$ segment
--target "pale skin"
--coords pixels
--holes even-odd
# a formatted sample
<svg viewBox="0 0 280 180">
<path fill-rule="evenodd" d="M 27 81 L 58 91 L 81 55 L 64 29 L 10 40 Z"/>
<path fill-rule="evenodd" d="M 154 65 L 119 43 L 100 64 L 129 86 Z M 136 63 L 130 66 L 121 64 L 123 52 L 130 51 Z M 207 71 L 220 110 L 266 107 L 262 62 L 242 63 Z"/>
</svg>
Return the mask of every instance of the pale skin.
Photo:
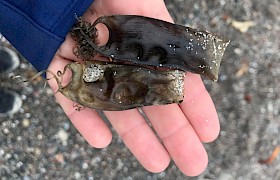
<svg viewBox="0 0 280 180">
<path fill-rule="evenodd" d="M 202 143 L 206 143 L 215 140 L 219 133 L 219 123 L 217 114 L 213 103 L 199 75 L 187 73 L 185 79 L 185 88 L 184 92 L 185 96 L 183 103 L 179 105 L 175 104 L 160 106 L 152 106 L 143 108 L 149 119 L 155 131 L 158 135 L 160 139 L 158 139 L 155 133 L 136 109 L 124 111 L 104 111 L 113 127 L 118 132 L 124 143 L 132 153 L 147 170 L 155 173 L 164 171 L 168 166 L 172 159 L 180 170 L 186 175 L 191 176 L 196 176 L 202 173 L 207 166 L 208 160 L 206 151 Z M 171 22 L 173 22 L 167 10 L 163 0 L 99 0 L 95 0 L 88 10 L 84 15 L 84 18 L 93 22 L 99 17 L 103 15 L 118 14 L 130 14 L 147 16 Z M 60 93 L 56 93 L 55 95 L 62 108 L 73 124 L 91 146 L 98 148 L 103 148 L 109 145 L 112 139 L 111 131 L 99 116 L 95 110 L 87 108 L 78 112 L 72 102 Z M 65 41 L 58 50 L 49 67 L 50 71 L 55 72 L 63 70 L 64 66 L 69 63 L 75 61 L 81 61 L 72 53 L 75 43 L 68 34 Z M 50 86 L 56 91 L 58 86 L 54 80 L 49 80 Z M 99 36 L 100 40 L 106 39 L 106 35 L 100 31 Z M 63 78 L 67 81 L 69 74 Z"/>
</svg>

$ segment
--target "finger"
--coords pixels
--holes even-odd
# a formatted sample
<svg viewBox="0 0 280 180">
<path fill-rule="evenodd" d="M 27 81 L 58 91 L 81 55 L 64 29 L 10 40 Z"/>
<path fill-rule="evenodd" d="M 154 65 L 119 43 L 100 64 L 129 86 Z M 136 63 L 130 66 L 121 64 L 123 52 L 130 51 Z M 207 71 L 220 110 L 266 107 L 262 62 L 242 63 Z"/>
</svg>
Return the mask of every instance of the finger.
<svg viewBox="0 0 280 180">
<path fill-rule="evenodd" d="M 109 32 L 107 28 L 104 24 L 100 23 L 95 26 L 97 30 L 97 33 L 98 37 L 97 35 L 98 46 L 102 46 L 102 45 L 106 44 L 107 40 L 108 42 Z M 100 10 L 97 11 L 93 10 L 91 11 L 87 11 L 83 16 L 83 18 L 87 21 L 91 22 L 92 23 L 96 21 L 96 19 L 103 15 L 99 13 Z"/>
<path fill-rule="evenodd" d="M 111 123 L 132 153 L 146 169 L 152 172 L 160 172 L 164 170 L 168 165 L 170 161 L 170 157 L 149 126 L 137 110 L 133 109 L 135 110 L 119 111 L 112 112 L 106 111 L 105 113 Z"/>
<path fill-rule="evenodd" d="M 67 35 L 65 40 L 61 45 L 59 49 L 57 51 L 57 55 L 66 59 L 75 61 L 82 62 L 82 59 L 78 58 L 73 52 L 74 48 L 76 47 L 76 43 L 72 38 L 70 34 L 68 32 L 68 35 Z"/>
<path fill-rule="evenodd" d="M 66 59 L 81 62 L 83 62 L 83 60 L 75 55 L 73 52 L 75 47 L 76 49 L 77 43 L 71 36 L 69 32 L 66 37 L 64 42 L 61 45 L 57 52 L 57 55 Z M 98 29 L 98 41 L 100 46 L 108 41 L 108 31 L 105 25 L 99 24 L 95 27 Z M 83 17 L 86 21 L 94 22 L 97 18 L 96 13 L 91 13 L 90 11 L 86 11 Z M 102 58 L 99 57 L 97 58 L 102 60 Z"/>
<path fill-rule="evenodd" d="M 184 115 L 178 105 L 174 104 L 163 106 L 155 106 L 147 107 L 143 108 L 146 114 L 154 128 L 158 134 L 167 150 L 176 164 L 182 172 L 189 176 L 195 176 L 201 173 L 207 166 L 208 160 L 207 154 L 201 142 L 193 128 Z"/>
<path fill-rule="evenodd" d="M 77 45 L 77 43 L 71 36 L 69 32 L 66 37 L 64 42 L 61 45 L 57 52 L 58 55 L 69 60 L 73 60 L 76 61 L 81 62 L 83 61 L 82 59 L 77 57 L 73 52 Z M 104 27 L 106 26 L 99 25 L 97 26 L 98 30 L 98 41 L 102 43 L 107 42 L 108 34 L 107 28 Z M 97 14 L 90 11 L 86 11 L 83 16 L 83 19 L 87 20 L 85 21 L 94 22 L 97 18 Z"/>
<path fill-rule="evenodd" d="M 220 129 L 219 122 L 216 110 L 212 100 L 203 83 L 199 75 L 193 74 L 188 72 L 185 79 L 185 92 L 184 90 L 185 97 L 183 102 L 180 106 L 182 110 L 192 125 L 202 142 L 210 142 L 216 139 L 219 133 Z"/>
<path fill-rule="evenodd" d="M 60 93 L 56 93 L 55 96 L 58 102 L 61 106 L 66 114 L 77 129 L 81 134 L 87 141 L 91 146 L 98 148 L 106 147 L 111 141 L 112 135 L 109 129 L 103 120 L 101 119 L 96 111 L 88 108 L 77 111 L 75 106 L 73 102 Z M 49 66 L 49 70 L 53 72 L 62 71 L 65 65 L 69 63 L 69 61 L 57 58 L 57 55 Z M 49 83 L 55 93 L 57 89 L 57 83 L 52 78 Z M 66 74 L 67 77 L 62 80 L 66 81 L 70 78 L 70 74 Z M 48 78 L 51 78 L 49 74 L 47 74 Z"/>
</svg>

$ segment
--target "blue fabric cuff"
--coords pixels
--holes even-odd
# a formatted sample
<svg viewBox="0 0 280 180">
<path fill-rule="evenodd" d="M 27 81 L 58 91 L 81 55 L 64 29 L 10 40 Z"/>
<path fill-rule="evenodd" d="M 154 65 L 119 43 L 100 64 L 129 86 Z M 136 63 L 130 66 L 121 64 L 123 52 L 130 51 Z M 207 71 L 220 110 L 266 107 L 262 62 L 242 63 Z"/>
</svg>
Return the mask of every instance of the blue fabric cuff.
<svg viewBox="0 0 280 180">
<path fill-rule="evenodd" d="M 21 10 L 15 6 L 9 3 L 4 1 L 0 1 L 0 31 L 21 54 L 39 71 L 47 69 L 49 64 L 57 50 L 65 38 L 70 29 L 76 20 L 74 15 L 80 16 L 86 11 L 92 2 L 92 0 L 88 0 L 82 1 L 77 0 L 71 2 L 71 7 L 69 7 L 62 17 L 54 18 L 55 24 L 51 30 L 46 27 L 44 27 Z"/>
</svg>

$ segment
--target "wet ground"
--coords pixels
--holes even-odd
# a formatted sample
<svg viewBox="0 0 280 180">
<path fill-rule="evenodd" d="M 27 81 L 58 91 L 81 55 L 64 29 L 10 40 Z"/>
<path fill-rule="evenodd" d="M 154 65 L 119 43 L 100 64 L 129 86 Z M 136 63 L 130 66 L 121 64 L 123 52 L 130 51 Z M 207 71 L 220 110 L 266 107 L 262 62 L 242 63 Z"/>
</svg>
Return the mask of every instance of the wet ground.
<svg viewBox="0 0 280 180">
<path fill-rule="evenodd" d="M 221 124 L 221 133 L 216 141 L 205 145 L 209 155 L 209 166 L 203 174 L 194 178 L 185 177 L 172 162 L 167 170 L 158 174 L 149 173 L 143 168 L 126 148 L 114 131 L 114 137 L 110 146 L 101 150 L 90 147 L 72 125 L 61 109 L 56 103 L 50 87 L 43 88 L 45 82 L 41 79 L 32 82 L 28 85 L 15 83 L 9 76 L 20 74 L 24 77 L 31 77 L 36 73 L 30 64 L 23 60 L 17 70 L 11 73 L 0 75 L 0 86 L 11 89 L 19 93 L 23 101 L 22 109 L 12 117 L 0 117 L 0 179 L 39 179 L 43 178 L 50 179 L 142 179 L 219 179 L 223 180 L 238 179 L 280 179 L 280 154 L 272 159 L 273 150 L 280 146 L 280 40 L 279 36 L 280 28 L 280 18 L 279 14 L 280 0 L 261 1 L 257 0 L 214 0 L 210 1 L 202 0 L 175 0 L 166 2 L 170 12 L 176 23 L 214 32 L 230 39 L 231 43 L 225 53 L 218 82 L 204 81 L 216 105 Z M 267 159 L 270 155 L 272 160 L 262 163 L 258 161 Z"/>
</svg>

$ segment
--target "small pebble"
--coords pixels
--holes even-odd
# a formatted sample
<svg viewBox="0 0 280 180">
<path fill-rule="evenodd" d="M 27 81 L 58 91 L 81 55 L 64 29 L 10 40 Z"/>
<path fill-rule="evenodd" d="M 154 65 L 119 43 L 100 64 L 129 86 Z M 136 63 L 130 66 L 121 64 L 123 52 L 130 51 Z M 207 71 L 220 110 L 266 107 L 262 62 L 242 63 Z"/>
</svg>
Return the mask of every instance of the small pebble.
<svg viewBox="0 0 280 180">
<path fill-rule="evenodd" d="M 22 125 L 24 127 L 29 127 L 30 123 L 30 120 L 26 118 L 24 120 L 23 118 Z"/>
<path fill-rule="evenodd" d="M 67 132 L 63 129 L 60 129 L 58 133 L 57 134 L 59 138 L 62 142 L 66 142 L 68 140 L 68 136 L 69 136 Z"/>
</svg>

